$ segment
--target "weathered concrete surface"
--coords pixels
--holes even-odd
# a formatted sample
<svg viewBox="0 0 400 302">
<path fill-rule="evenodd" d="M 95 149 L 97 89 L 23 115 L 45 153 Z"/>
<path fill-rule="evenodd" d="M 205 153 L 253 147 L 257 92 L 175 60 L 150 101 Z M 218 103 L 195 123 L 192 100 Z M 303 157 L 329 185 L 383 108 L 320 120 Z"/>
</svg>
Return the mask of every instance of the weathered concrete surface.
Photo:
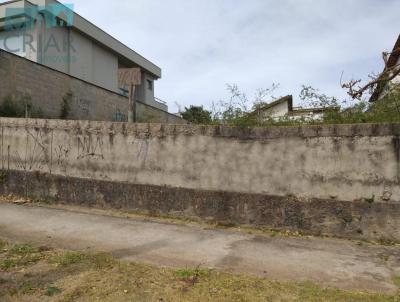
<svg viewBox="0 0 400 302">
<path fill-rule="evenodd" d="M 400 124 L 329 125 L 304 127 L 269 128 L 214 127 L 183 125 L 142 124 L 131 125 L 122 123 L 44 120 L 0 119 L 2 168 L 12 170 L 35 171 L 65 176 L 101 180 L 205 190 L 263 194 L 277 196 L 291 196 L 352 201 L 363 198 L 372 199 L 376 202 L 400 202 Z"/>
<path fill-rule="evenodd" d="M 166 215 L 176 217 L 185 217 L 222 222 L 226 224 L 247 225 L 274 229 L 298 231 L 309 235 L 328 235 L 346 238 L 384 240 L 400 242 L 400 203 L 384 203 L 360 201 L 356 202 L 319 199 L 308 199 L 304 200 L 291 197 L 274 196 L 262 194 L 256 194 L 216 191 L 209 191 L 161 186 L 133 184 L 129 183 L 80 178 L 66 177 L 35 172 L 11 171 L 4 173 L 0 182 L 0 194 L 4 196 L 11 194 L 30 197 L 48 202 L 113 209 L 122 209 L 137 212 L 143 212 L 153 215 Z"/>
<path fill-rule="evenodd" d="M 121 259 L 138 261 L 163 266 L 181 267 L 202 265 L 208 267 L 251 273 L 277 280 L 293 280 L 297 281 L 310 280 L 322 285 L 354 290 L 393 292 L 397 290 L 391 279 L 400 273 L 400 249 L 368 245 L 359 246 L 354 242 L 329 239 L 309 238 L 271 238 L 267 236 L 245 234 L 240 232 L 217 230 L 207 230 L 195 225 L 186 226 L 146 220 L 141 218 L 119 218 L 95 214 L 74 212 L 63 209 L 52 209 L 29 206 L 18 206 L 1 202 L 0 207 L 0 236 L 12 239 L 64 248 L 81 250 L 86 249 L 110 252 Z"/>
</svg>

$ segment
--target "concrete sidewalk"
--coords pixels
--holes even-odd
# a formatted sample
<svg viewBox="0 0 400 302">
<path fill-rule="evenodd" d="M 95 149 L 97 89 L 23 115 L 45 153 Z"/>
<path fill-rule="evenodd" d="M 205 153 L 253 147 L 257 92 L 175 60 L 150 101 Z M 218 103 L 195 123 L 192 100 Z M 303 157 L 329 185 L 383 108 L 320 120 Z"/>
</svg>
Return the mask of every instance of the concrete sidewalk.
<svg viewBox="0 0 400 302">
<path fill-rule="evenodd" d="M 148 221 L 143 218 L 119 218 L 91 213 L 86 213 L 61 209 L 55 209 L 32 206 L 20 206 L 0 202 L 0 237 L 31 243 L 76 250 L 93 250 L 110 252 L 118 258 L 162 266 L 179 267 L 193 267 L 199 265 L 237 272 L 251 273 L 272 279 L 284 281 L 288 280 L 297 281 L 310 280 L 324 286 L 338 287 L 342 289 L 385 292 L 394 292 L 399 289 L 392 282 L 393 277 L 400 275 L 400 247 L 387 247 L 364 244 L 360 246 L 355 242 L 343 240 L 314 238 L 292 238 L 272 237 L 225 230 L 208 230 L 199 225 L 177 225 L 164 222 Z"/>
</svg>

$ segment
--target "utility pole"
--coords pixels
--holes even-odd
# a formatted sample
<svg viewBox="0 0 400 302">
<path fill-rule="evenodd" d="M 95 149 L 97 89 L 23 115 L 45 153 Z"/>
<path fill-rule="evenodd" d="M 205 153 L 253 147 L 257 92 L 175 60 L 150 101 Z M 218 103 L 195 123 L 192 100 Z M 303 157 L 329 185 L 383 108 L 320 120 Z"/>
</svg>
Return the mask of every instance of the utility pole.
<svg viewBox="0 0 400 302">
<path fill-rule="evenodd" d="M 128 123 L 136 123 L 136 117 L 137 113 L 135 96 L 136 86 L 141 85 L 141 72 L 140 68 L 122 68 L 118 70 L 118 81 L 120 86 L 129 86 L 128 103 Z"/>
<path fill-rule="evenodd" d="M 136 121 L 136 105 L 135 94 L 135 90 L 136 86 L 132 84 L 131 84 L 129 88 L 129 99 L 128 118 L 128 122 L 131 123 L 135 123 Z"/>
</svg>

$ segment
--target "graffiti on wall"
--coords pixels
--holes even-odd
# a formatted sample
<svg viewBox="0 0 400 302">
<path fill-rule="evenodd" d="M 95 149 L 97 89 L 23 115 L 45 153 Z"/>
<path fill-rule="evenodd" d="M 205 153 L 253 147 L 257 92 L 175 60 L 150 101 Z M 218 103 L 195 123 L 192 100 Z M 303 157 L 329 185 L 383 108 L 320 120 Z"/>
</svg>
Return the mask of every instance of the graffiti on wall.
<svg viewBox="0 0 400 302">
<path fill-rule="evenodd" d="M 94 138 L 93 135 L 87 134 L 89 135 L 79 135 L 77 136 L 77 140 L 78 152 L 77 159 L 91 158 L 94 159 L 104 159 L 103 148 L 103 142 L 102 137 L 97 135 Z"/>
<path fill-rule="evenodd" d="M 12 155 L 15 159 L 15 164 L 17 167 L 19 169 L 27 171 L 42 170 L 51 171 L 51 153 L 50 148 L 52 137 L 52 133 L 45 132 L 41 129 L 26 129 L 26 147 L 23 153 L 18 150 L 14 150 Z"/>
<path fill-rule="evenodd" d="M 125 122 L 129 119 L 127 119 L 127 115 L 123 114 L 120 110 L 121 109 L 116 109 L 115 113 L 113 117 L 113 121 L 116 122 Z"/>
<path fill-rule="evenodd" d="M 78 107 L 83 114 L 83 116 L 88 117 L 90 114 L 91 101 L 86 99 L 81 98 L 78 102 Z"/>
<path fill-rule="evenodd" d="M 11 169 L 16 168 L 17 170 L 30 171 L 41 171 L 49 173 L 59 173 L 67 176 L 68 169 L 71 160 L 102 160 L 105 158 L 103 148 L 104 150 L 103 136 L 89 133 L 74 135 L 68 133 L 58 134 L 54 134 L 52 130 L 45 130 L 41 128 L 30 129 L 26 128 L 23 135 L 18 144 L 12 145 L 3 142 L 4 138 L 3 132 L 1 132 L 2 136 L 1 154 L 2 156 L 3 168 Z M 58 136 L 53 142 L 54 135 Z"/>
</svg>

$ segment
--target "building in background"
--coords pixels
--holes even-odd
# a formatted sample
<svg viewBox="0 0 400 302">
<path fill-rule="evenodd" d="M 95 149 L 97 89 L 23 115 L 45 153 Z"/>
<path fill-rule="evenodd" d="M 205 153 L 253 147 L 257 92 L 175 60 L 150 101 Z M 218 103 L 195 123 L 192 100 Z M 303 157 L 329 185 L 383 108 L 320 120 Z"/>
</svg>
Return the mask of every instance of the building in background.
<svg viewBox="0 0 400 302">
<path fill-rule="evenodd" d="M 141 68 L 141 85 L 135 90 L 135 100 L 157 108 L 161 110 L 168 111 L 166 103 L 155 99 L 154 93 L 155 87 L 155 81 L 161 78 L 161 69 L 153 63 L 108 34 L 73 11 L 73 7 L 61 4 L 53 0 L 16 0 L 0 4 L 0 48 L 56 70 L 62 72 L 100 87 L 121 94 L 126 94 L 126 87 L 119 87 L 118 80 L 118 68 Z"/>
<path fill-rule="evenodd" d="M 289 95 L 268 104 L 260 106 L 250 114 L 257 117 L 259 121 L 266 121 L 270 119 L 277 120 L 285 118 L 293 119 L 294 120 L 298 119 L 311 120 L 319 120 L 323 118 L 325 113 L 329 111 L 336 110 L 340 109 L 336 107 L 314 108 L 293 107 L 293 96 Z"/>
</svg>

